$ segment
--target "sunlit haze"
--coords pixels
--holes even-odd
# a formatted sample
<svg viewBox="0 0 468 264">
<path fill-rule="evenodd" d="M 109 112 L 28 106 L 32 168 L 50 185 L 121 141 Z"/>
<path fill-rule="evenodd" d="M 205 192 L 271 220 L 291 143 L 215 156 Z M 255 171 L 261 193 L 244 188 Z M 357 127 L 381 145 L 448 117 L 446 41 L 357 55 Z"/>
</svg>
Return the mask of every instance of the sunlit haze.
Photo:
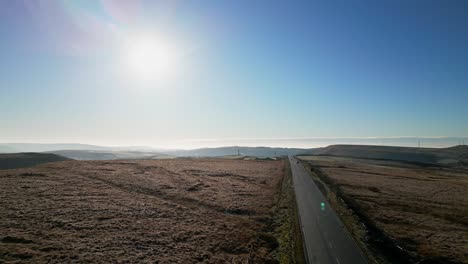
<svg viewBox="0 0 468 264">
<path fill-rule="evenodd" d="M 140 33 L 140 34 L 125 36 L 123 42 L 124 43 L 123 50 L 125 58 L 124 62 L 128 69 L 129 78 L 133 79 L 135 82 L 142 81 L 154 82 L 175 77 L 174 75 L 176 71 L 177 64 L 180 59 L 180 54 L 177 54 L 175 45 L 163 37 L 154 36 L 150 34 Z"/>
<path fill-rule="evenodd" d="M 456 144 L 468 134 L 468 30 L 467 1 L 367 1 L 332 3 L 325 1 L 100 1 L 0 1 L 0 142 L 81 143 L 111 146 L 146 146 L 166 148 L 189 148 L 227 145 L 313 147 L 339 143 L 356 143 L 417 146 L 421 141 L 428 146 L 447 146 Z"/>
</svg>

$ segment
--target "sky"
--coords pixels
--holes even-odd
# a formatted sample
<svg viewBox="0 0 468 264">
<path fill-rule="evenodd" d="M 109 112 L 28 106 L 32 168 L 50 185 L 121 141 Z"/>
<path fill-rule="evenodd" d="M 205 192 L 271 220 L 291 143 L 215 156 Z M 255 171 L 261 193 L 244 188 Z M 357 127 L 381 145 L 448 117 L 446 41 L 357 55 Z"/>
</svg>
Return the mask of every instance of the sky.
<svg viewBox="0 0 468 264">
<path fill-rule="evenodd" d="M 113 1 L 109 0 L 79 1 L 19 1 L 0 1 L 0 142 L 79 143 L 120 146 L 125 145 L 180 147 L 186 142 L 224 141 L 233 144 L 253 139 L 266 140 L 273 146 L 276 139 L 406 137 L 468 137 L 468 2 L 460 0 L 442 1 L 225 1 Z"/>
</svg>

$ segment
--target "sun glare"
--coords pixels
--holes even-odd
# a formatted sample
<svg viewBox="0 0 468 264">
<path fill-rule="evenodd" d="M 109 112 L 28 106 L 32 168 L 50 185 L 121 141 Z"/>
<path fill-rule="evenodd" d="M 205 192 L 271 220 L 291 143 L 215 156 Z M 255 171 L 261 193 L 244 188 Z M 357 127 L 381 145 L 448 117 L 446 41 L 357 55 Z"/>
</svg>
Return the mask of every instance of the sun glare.
<svg viewBox="0 0 468 264">
<path fill-rule="evenodd" d="M 125 42 L 125 53 L 126 57 L 125 62 L 129 75 L 133 78 L 140 81 L 145 81 L 166 80 L 174 75 L 177 67 L 178 57 L 175 46 L 167 39 L 160 37 L 142 35 L 129 37 Z"/>
</svg>

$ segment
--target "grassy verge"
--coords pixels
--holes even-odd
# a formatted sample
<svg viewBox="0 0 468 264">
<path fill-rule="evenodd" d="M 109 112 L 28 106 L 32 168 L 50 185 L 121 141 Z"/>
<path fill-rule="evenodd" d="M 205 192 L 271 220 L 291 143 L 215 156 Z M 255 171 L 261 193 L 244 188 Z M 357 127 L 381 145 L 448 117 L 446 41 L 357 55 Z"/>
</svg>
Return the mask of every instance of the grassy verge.
<svg viewBox="0 0 468 264">
<path fill-rule="evenodd" d="M 275 205 L 272 209 L 273 218 L 272 227 L 273 233 L 279 243 L 275 254 L 279 263 L 295 263 L 300 264 L 305 263 L 303 250 L 302 237 L 297 210 L 291 172 L 289 161 L 285 159 L 286 164 L 283 178 L 278 187 L 278 194 L 276 198 Z"/>
</svg>

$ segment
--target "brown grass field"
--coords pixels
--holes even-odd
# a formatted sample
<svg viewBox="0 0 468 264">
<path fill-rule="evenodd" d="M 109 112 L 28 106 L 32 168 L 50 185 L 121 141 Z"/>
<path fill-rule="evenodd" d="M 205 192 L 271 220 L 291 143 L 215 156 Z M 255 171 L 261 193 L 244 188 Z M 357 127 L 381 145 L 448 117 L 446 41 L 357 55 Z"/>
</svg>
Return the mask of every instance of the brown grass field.
<svg viewBox="0 0 468 264">
<path fill-rule="evenodd" d="M 271 161 L 254 161 L 219 159 L 174 159 L 168 160 L 93 161 L 67 161 L 44 164 L 30 168 L 0 171 L 0 263 L 200 263 L 275 263 L 275 251 L 278 241 L 270 234 L 271 211 L 279 184 L 287 168 L 285 160 Z"/>
<path fill-rule="evenodd" d="M 323 156 L 302 157 L 323 191 L 333 200 L 333 204 L 355 237 L 364 242 L 371 248 L 367 253 L 372 252 L 372 241 L 380 243 L 380 253 L 390 255 L 389 262 L 430 263 L 468 263 L 468 167 L 461 167 L 433 166 L 390 161 L 346 158 Z M 399 258 L 395 256 L 397 252 L 381 241 L 382 237 L 371 237 L 377 233 L 366 230 L 361 230 L 363 225 L 374 228 L 382 234 L 388 242 L 393 243 L 404 257 Z M 386 262 L 378 257 L 371 257 L 372 262 Z M 349 209 L 353 209 L 356 217 L 350 217 Z M 362 223 L 352 223 L 354 219 Z"/>
</svg>

